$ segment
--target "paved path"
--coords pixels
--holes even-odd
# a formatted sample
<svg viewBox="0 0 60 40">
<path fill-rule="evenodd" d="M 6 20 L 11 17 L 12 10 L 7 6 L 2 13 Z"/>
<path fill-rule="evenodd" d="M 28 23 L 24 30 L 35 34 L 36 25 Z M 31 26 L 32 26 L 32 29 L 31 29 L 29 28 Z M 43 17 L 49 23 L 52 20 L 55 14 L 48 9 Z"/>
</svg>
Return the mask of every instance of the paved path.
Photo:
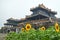
<svg viewBox="0 0 60 40">
<path fill-rule="evenodd" d="M 0 40 L 5 40 L 5 38 L 6 34 L 0 33 Z"/>
</svg>

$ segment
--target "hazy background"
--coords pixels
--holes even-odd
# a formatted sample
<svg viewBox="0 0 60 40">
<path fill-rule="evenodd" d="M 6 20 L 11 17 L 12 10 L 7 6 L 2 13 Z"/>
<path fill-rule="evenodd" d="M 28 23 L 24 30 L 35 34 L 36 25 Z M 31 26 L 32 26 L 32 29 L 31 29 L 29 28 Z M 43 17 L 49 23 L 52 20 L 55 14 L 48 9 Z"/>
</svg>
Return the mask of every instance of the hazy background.
<svg viewBox="0 0 60 40">
<path fill-rule="evenodd" d="M 16 19 L 20 19 L 25 17 L 25 15 L 30 15 L 32 12 L 31 13 L 30 8 L 38 6 L 38 5 L 43 3 L 46 7 L 50 8 L 54 11 L 57 11 L 57 15 L 56 15 L 59 19 L 60 17 L 60 0 L 0 0 L 0 28 L 5 25 L 2 25 L 5 23 L 7 19 L 11 18 L 11 17 Z"/>
</svg>

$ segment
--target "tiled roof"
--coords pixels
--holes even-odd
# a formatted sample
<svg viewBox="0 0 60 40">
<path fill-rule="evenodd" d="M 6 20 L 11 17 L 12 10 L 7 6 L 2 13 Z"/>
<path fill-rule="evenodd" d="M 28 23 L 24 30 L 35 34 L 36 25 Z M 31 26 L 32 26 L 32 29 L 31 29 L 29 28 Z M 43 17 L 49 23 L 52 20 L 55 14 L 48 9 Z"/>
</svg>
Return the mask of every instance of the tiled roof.
<svg viewBox="0 0 60 40">
<path fill-rule="evenodd" d="M 34 10 L 38 8 L 41 8 L 45 10 L 49 11 L 53 13 L 58 13 L 54 11 L 53 11 L 50 9 L 46 7 L 42 4 L 39 4 L 38 7 L 32 8 L 31 7 L 30 11 Z"/>
</svg>

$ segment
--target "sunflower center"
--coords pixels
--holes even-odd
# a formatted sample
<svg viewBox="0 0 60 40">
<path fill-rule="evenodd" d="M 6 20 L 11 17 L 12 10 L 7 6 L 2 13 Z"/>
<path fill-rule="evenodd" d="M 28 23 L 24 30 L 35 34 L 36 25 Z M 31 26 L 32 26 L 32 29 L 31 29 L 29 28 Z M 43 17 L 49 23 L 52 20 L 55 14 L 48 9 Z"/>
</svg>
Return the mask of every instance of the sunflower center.
<svg viewBox="0 0 60 40">
<path fill-rule="evenodd" d="M 28 29 L 31 27 L 27 26 Z"/>
<path fill-rule="evenodd" d="M 43 28 L 42 28 L 43 30 L 45 29 Z"/>
<path fill-rule="evenodd" d="M 58 26 L 55 28 L 58 29 Z"/>
</svg>

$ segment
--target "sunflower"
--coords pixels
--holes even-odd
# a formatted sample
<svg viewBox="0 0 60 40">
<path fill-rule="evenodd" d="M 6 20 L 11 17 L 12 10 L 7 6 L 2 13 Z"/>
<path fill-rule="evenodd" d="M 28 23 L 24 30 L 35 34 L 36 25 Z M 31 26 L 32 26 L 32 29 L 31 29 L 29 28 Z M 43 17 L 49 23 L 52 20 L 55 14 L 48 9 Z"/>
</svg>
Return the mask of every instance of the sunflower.
<svg viewBox="0 0 60 40">
<path fill-rule="evenodd" d="M 45 30 L 45 27 L 44 26 L 39 29 L 44 30 Z"/>
<path fill-rule="evenodd" d="M 59 31 L 59 26 L 57 22 L 55 25 L 55 28 L 58 33 Z"/>
<path fill-rule="evenodd" d="M 26 29 L 22 28 L 20 29 L 23 31 Z"/>
<path fill-rule="evenodd" d="M 26 24 L 26 29 L 28 32 L 31 28 L 31 24 Z"/>
</svg>

